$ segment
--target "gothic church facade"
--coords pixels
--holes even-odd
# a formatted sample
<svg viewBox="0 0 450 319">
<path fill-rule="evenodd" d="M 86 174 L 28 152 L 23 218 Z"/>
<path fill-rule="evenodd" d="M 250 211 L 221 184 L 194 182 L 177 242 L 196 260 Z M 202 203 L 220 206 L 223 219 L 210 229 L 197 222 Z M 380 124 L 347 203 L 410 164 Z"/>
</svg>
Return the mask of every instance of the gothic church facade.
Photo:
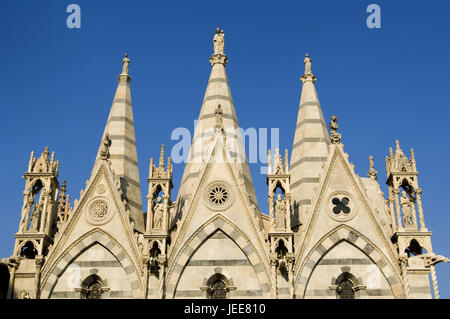
<svg viewBox="0 0 450 319">
<path fill-rule="evenodd" d="M 237 115 L 226 73 L 227 57 L 224 52 L 224 32 L 218 29 L 214 38 L 214 53 L 210 58 L 211 72 L 195 130 L 190 151 L 176 198 L 172 196 L 172 165 L 162 145 L 158 161 L 150 160 L 147 189 L 139 178 L 128 68 L 130 60 L 125 56 L 115 95 L 92 172 L 80 196 L 71 205 L 65 182 L 61 183 L 58 175 L 59 163 L 47 148 L 39 155 L 32 152 L 26 173 L 21 217 L 12 256 L 1 261 L 8 274 L 6 298 L 333 298 L 424 298 L 439 297 L 434 264 L 450 260 L 432 252 L 431 232 L 426 228 L 414 151 L 406 155 L 397 143 L 385 159 L 389 194 L 383 195 L 371 157 L 368 178 L 356 175 L 341 142 L 336 116 L 332 118 L 328 131 L 317 95 L 309 55 L 305 56 L 305 72 L 301 77 L 302 89 L 292 150 L 281 152 L 277 149 L 269 151 L 267 176 L 268 196 L 258 203 L 240 133 Z M 146 201 L 142 202 L 141 192 L 147 193 Z"/>
</svg>

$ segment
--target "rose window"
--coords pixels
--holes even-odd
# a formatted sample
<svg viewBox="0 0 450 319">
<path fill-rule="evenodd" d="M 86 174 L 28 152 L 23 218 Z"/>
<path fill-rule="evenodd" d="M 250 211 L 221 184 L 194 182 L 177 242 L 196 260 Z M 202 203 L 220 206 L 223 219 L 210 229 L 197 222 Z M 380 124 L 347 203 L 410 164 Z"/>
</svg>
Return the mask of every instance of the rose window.
<svg viewBox="0 0 450 319">
<path fill-rule="evenodd" d="M 100 199 L 92 202 L 89 207 L 89 213 L 90 217 L 94 220 L 101 220 L 107 216 L 108 212 L 108 206 L 106 201 Z"/>
<path fill-rule="evenodd" d="M 210 184 L 207 188 L 205 192 L 205 199 L 206 203 L 210 208 L 218 210 L 227 208 L 231 203 L 232 196 L 232 192 L 230 186 L 223 182 L 217 182 Z"/>
</svg>

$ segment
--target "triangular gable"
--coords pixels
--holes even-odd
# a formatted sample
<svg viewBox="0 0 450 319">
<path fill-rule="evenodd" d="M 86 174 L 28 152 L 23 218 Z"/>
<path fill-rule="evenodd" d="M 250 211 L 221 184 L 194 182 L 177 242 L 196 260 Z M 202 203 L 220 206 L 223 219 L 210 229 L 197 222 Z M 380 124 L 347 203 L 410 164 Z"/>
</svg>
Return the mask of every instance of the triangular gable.
<svg viewBox="0 0 450 319">
<path fill-rule="evenodd" d="M 312 201 L 311 210 L 304 216 L 309 218 L 304 221 L 298 241 L 301 245 L 298 249 L 296 255 L 296 260 L 304 260 L 304 258 L 314 246 L 318 242 L 330 231 L 334 228 L 340 225 L 346 225 L 359 231 L 381 249 L 392 264 L 397 268 L 395 252 L 395 248 L 381 227 L 387 227 L 381 225 L 377 219 L 363 186 L 358 177 L 354 172 L 353 165 L 348 162 L 348 154 L 343 152 L 343 146 L 340 144 L 330 146 L 330 154 L 327 161 L 324 166 L 324 172 L 315 191 L 315 196 Z M 296 269 L 297 271 L 302 265 L 297 262 Z M 348 204 L 343 198 L 348 198 Z M 346 207 L 350 208 L 349 212 Z"/>
<path fill-rule="evenodd" d="M 184 245 L 187 239 L 205 223 L 209 219 L 216 214 L 221 214 L 243 229 L 256 246 L 260 256 L 264 256 L 265 248 L 262 227 L 263 227 L 259 211 L 250 201 L 248 197 L 248 192 L 245 188 L 245 182 L 235 167 L 230 163 L 222 159 L 227 159 L 225 148 L 226 143 L 225 138 L 219 134 L 214 142 L 214 146 L 208 156 L 208 163 L 204 163 L 197 183 L 192 191 L 194 195 L 190 204 L 186 209 L 183 217 L 174 237 L 173 243 L 169 249 L 169 267 L 173 258 Z M 230 203 L 224 206 L 218 205 L 216 209 L 213 203 L 208 203 L 205 193 L 206 189 L 215 183 L 225 185 L 230 193 Z"/>
<path fill-rule="evenodd" d="M 75 201 L 75 206 L 61 234 L 56 236 L 54 245 L 51 247 L 45 264 L 42 271 L 43 284 L 65 251 L 72 248 L 73 244 L 82 236 L 96 229 L 100 229 L 109 235 L 120 243 L 132 257 L 132 261 L 137 269 L 141 269 L 142 266 L 138 258 L 139 254 L 139 249 L 136 238 L 137 234 L 134 233 L 129 211 L 125 211 L 125 205 L 122 201 L 120 191 L 118 188 L 118 179 L 110 169 L 110 162 L 105 160 L 97 160 L 90 178 L 86 184 L 86 188 L 80 192 L 81 196 L 79 201 Z"/>
</svg>

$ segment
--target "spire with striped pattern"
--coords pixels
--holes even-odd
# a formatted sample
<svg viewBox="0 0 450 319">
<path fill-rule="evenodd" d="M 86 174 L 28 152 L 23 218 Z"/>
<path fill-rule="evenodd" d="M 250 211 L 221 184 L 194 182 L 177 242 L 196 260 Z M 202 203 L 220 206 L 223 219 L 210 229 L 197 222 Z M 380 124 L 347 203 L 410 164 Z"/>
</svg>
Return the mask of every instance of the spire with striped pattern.
<svg viewBox="0 0 450 319">
<path fill-rule="evenodd" d="M 226 146 L 228 155 L 227 162 L 233 165 L 237 169 L 240 178 L 244 181 L 251 203 L 258 207 L 251 176 L 242 140 L 242 135 L 240 131 L 235 109 L 229 85 L 225 68 L 228 61 L 227 57 L 223 52 L 223 42 L 221 47 L 217 47 L 215 41 L 215 53 L 211 56 L 210 61 L 212 67 L 208 83 L 200 111 L 187 161 L 178 194 L 178 203 L 183 202 L 183 206 L 192 199 L 194 190 L 201 178 L 205 162 L 208 162 L 208 154 L 214 146 L 214 138 L 219 125 L 226 136 Z M 217 34 L 223 33 L 223 30 L 218 29 Z"/>
<path fill-rule="evenodd" d="M 102 139 L 108 134 L 111 141 L 111 145 L 109 151 L 110 155 L 111 167 L 114 173 L 120 177 L 120 188 L 122 192 L 122 197 L 126 202 L 132 218 L 135 224 L 135 229 L 144 232 L 144 219 L 142 207 L 142 202 L 140 186 L 135 137 L 132 106 L 131 101 L 130 86 L 131 78 L 128 74 L 128 69 L 130 61 L 127 54 L 124 55 L 122 72 L 118 77 L 118 85 Z M 100 156 L 101 144 L 97 156 L 97 160 Z"/>
<path fill-rule="evenodd" d="M 313 189 L 317 184 L 319 180 L 319 175 L 322 171 L 322 166 L 327 159 L 330 140 L 315 87 L 316 78 L 311 71 L 311 59 L 307 53 L 304 60 L 305 66 L 305 73 L 300 77 L 303 84 L 296 127 L 290 165 L 291 183 L 290 188 L 292 196 L 292 201 L 294 209 L 294 218 L 292 222 L 293 227 L 299 225 L 305 210 L 310 205 L 313 194 Z"/>
</svg>

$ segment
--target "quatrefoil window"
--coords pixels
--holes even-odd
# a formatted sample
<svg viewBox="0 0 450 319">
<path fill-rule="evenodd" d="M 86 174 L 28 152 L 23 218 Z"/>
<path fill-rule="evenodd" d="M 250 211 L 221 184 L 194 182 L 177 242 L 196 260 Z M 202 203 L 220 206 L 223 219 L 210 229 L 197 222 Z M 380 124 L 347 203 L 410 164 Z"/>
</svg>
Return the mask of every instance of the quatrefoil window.
<svg viewBox="0 0 450 319">
<path fill-rule="evenodd" d="M 333 213 L 338 214 L 342 213 L 341 212 L 345 214 L 349 214 L 351 211 L 350 207 L 348 205 L 350 201 L 349 198 L 345 197 L 344 197 L 341 199 L 334 197 L 332 200 L 333 205 L 334 205 L 333 209 Z"/>
</svg>

